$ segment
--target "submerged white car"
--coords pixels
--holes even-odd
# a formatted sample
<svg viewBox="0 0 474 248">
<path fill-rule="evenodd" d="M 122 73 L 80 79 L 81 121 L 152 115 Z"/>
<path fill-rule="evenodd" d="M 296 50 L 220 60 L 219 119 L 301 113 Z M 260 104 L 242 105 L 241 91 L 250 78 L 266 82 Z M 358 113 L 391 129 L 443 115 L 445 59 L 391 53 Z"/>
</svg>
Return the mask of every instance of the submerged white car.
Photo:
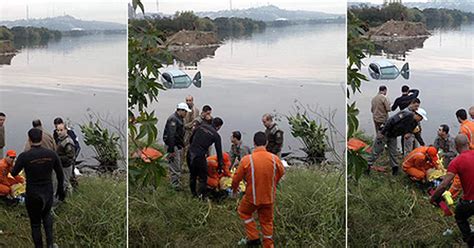
<svg viewBox="0 0 474 248">
<path fill-rule="evenodd" d="M 376 80 L 391 80 L 396 79 L 401 74 L 403 78 L 408 80 L 410 72 L 409 71 L 409 66 L 407 62 L 403 65 L 401 70 L 398 69 L 396 65 L 387 60 L 379 60 L 369 64 L 368 70 L 369 70 L 370 77 Z"/>
<path fill-rule="evenodd" d="M 188 88 L 192 85 L 194 85 L 198 88 L 201 88 L 201 74 L 199 70 L 195 75 L 193 79 L 186 73 L 183 71 L 179 69 L 169 69 L 163 71 L 160 76 L 160 80 L 166 88 L 171 89 L 181 89 Z"/>
</svg>

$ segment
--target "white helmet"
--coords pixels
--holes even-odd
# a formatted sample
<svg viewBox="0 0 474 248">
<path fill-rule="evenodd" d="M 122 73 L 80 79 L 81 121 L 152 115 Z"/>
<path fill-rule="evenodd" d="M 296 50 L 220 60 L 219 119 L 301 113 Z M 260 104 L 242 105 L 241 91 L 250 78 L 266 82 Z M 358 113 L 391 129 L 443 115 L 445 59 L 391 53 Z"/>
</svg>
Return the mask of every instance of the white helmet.
<svg viewBox="0 0 474 248">
<path fill-rule="evenodd" d="M 414 112 L 417 112 L 415 113 L 423 117 L 423 120 L 427 121 L 428 120 L 427 116 L 427 112 L 423 109 L 422 108 L 418 108 L 418 110 Z"/>
<path fill-rule="evenodd" d="M 185 110 L 187 112 L 191 112 L 191 111 L 186 103 L 182 102 L 183 103 L 179 103 L 177 106 L 177 109 L 180 110 Z"/>
</svg>

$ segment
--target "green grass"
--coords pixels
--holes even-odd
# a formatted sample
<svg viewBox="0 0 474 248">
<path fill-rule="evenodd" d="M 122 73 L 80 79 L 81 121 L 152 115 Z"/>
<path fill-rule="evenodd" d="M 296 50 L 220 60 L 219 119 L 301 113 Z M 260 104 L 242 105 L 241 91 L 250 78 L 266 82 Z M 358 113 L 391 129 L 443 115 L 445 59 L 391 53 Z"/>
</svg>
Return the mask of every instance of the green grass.
<svg viewBox="0 0 474 248">
<path fill-rule="evenodd" d="M 55 242 L 61 247 L 125 247 L 126 241 L 126 207 L 126 184 L 124 179 L 116 179 L 109 177 L 84 177 L 79 179 L 79 188 L 71 197 L 67 198 L 66 203 L 59 206 L 54 212 L 54 220 Z M 29 221 L 24 205 L 20 205 L 13 207 L 9 207 L 4 204 L 0 204 L 0 229 L 6 234 L 0 234 L 0 247 L 33 247 L 31 239 Z"/>
<path fill-rule="evenodd" d="M 201 202 L 192 198 L 188 188 L 183 192 L 175 192 L 168 187 L 165 180 L 157 191 L 132 189 L 130 185 L 129 210 L 129 241 L 130 247 L 201 247 L 235 247 L 238 240 L 245 236 L 244 227 L 236 211 L 238 204 L 237 199 L 227 199 L 221 203 L 211 202 Z M 345 197 L 344 176 L 334 172 L 326 172 L 316 169 L 294 169 L 287 171 L 285 178 L 279 185 L 275 212 L 274 235 L 276 247 L 345 247 Z"/>
<path fill-rule="evenodd" d="M 358 183 L 353 180 L 348 180 L 348 209 L 349 213 L 348 222 L 348 241 L 350 247 L 464 247 L 460 233 L 455 223 L 454 217 L 443 217 L 440 209 L 435 207 L 429 203 L 429 196 L 415 185 L 403 172 L 394 177 L 389 173 L 372 172 L 369 176 L 362 176 Z M 443 236 L 443 232 L 448 228 L 454 231 L 452 235 Z"/>
</svg>

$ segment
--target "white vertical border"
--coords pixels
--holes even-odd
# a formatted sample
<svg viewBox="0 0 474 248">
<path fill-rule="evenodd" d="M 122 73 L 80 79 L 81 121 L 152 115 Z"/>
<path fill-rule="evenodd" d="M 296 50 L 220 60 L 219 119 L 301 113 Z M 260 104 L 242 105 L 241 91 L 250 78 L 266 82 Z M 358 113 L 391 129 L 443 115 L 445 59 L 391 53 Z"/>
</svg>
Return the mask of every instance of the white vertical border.
<svg viewBox="0 0 474 248">
<path fill-rule="evenodd" d="M 348 9 L 349 5 L 348 0 L 346 1 L 345 20 L 345 30 L 344 34 L 345 43 L 344 41 L 345 46 L 344 51 L 345 51 L 344 64 L 345 90 L 344 94 L 345 104 L 344 110 L 345 109 L 344 119 L 345 121 L 345 152 L 344 156 L 345 160 L 345 248 L 349 247 L 348 244 L 349 229 L 348 226 L 348 214 L 349 210 L 348 205 L 348 170 L 347 172 L 348 167 L 347 146 L 347 135 L 348 131 L 347 108 L 348 101 L 347 94 L 348 87 L 347 82 L 347 69 L 346 71 L 347 63 L 347 43 L 348 13 Z"/>
<path fill-rule="evenodd" d="M 126 59 L 126 86 L 125 93 L 126 91 L 125 101 L 125 105 L 126 127 L 126 143 L 125 141 L 126 147 L 125 155 L 126 179 L 125 177 L 126 183 L 126 195 L 125 193 L 126 198 L 125 205 L 126 209 L 125 232 L 125 237 L 126 235 L 125 242 L 126 242 L 125 247 L 128 248 L 129 246 L 129 168 L 129 148 L 128 150 L 129 144 L 129 130 L 128 123 L 129 125 L 128 108 L 128 51 L 128 34 L 129 36 L 128 27 L 128 5 L 131 0 L 124 0 L 119 4 L 123 4 L 125 12 L 126 24 L 126 47 L 125 51 Z"/>
</svg>

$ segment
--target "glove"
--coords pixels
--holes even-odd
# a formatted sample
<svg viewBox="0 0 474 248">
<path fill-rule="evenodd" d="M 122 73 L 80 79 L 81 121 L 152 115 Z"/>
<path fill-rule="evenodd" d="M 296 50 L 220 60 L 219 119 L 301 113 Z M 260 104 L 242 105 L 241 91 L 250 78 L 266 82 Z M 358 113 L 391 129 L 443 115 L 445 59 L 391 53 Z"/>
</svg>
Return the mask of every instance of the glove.
<svg viewBox="0 0 474 248">
<path fill-rule="evenodd" d="M 66 196 L 66 194 L 63 188 L 59 189 L 58 189 L 56 194 L 56 198 L 57 197 L 59 201 L 64 201 Z"/>
</svg>

